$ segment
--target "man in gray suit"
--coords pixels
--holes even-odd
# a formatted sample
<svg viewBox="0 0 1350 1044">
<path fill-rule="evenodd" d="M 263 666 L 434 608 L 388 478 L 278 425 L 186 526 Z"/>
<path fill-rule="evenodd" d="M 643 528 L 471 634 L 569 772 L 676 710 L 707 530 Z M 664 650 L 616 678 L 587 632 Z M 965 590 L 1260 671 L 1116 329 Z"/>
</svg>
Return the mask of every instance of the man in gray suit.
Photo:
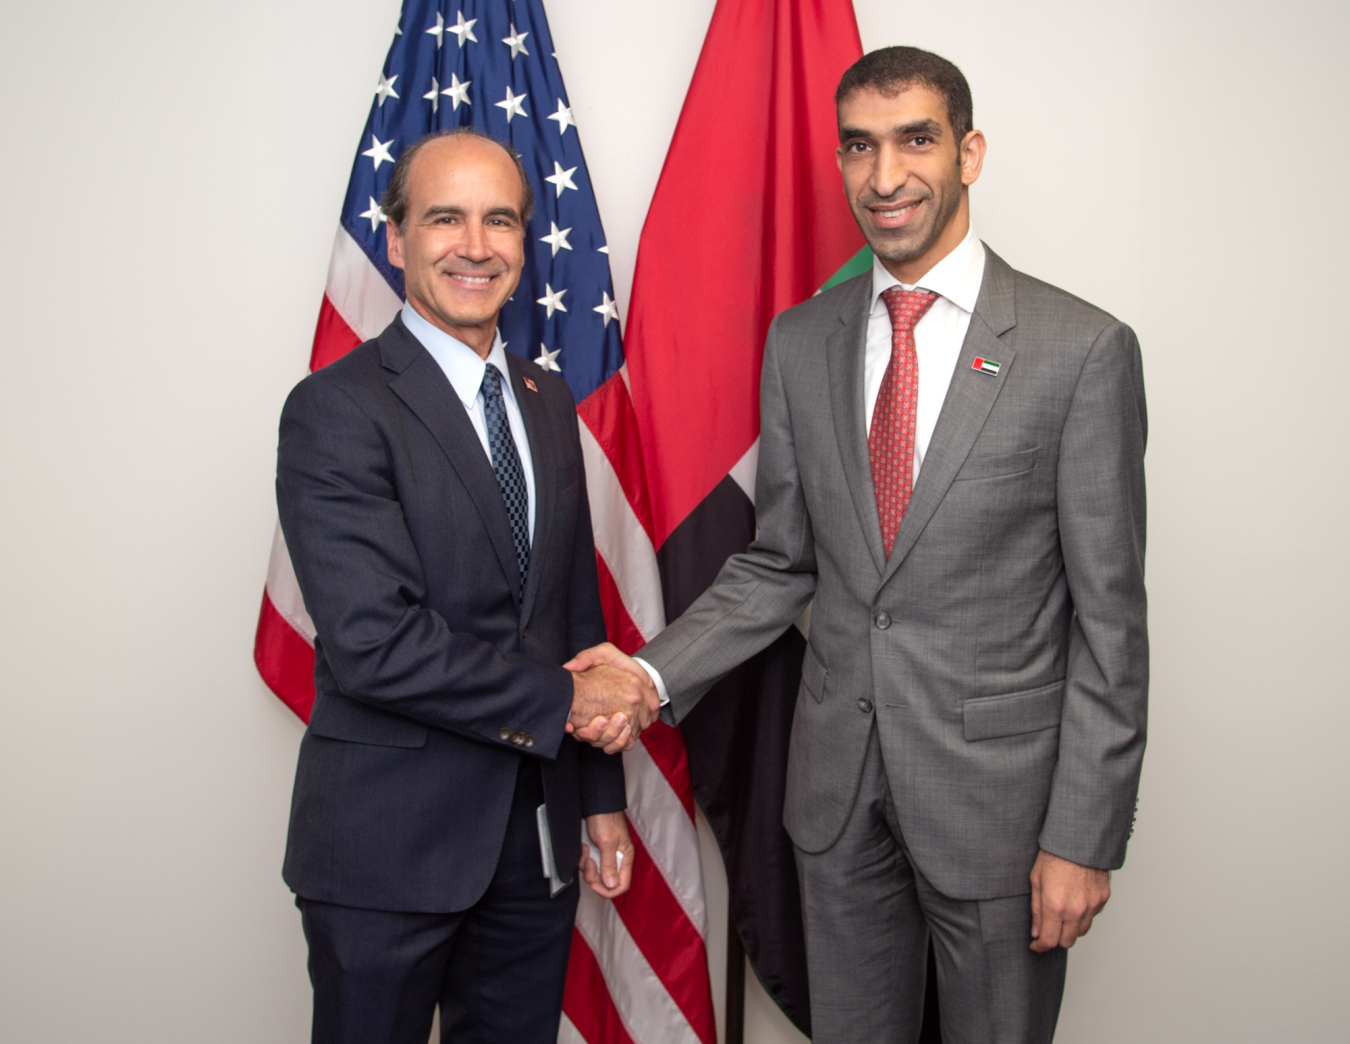
<svg viewBox="0 0 1350 1044">
<path fill-rule="evenodd" d="M 777 316 L 767 339 L 762 378 L 756 541 L 683 616 L 630 661 L 608 645 L 586 651 L 570 667 L 606 662 L 649 673 L 665 697 L 667 719 L 679 721 L 721 675 L 768 644 L 815 600 L 791 740 L 784 819 L 798 855 L 816 1042 L 914 1041 L 919 1033 L 928 940 L 935 946 L 945 1044 L 1050 1041 L 1062 996 L 1067 950 L 1087 930 L 1109 896 L 1109 871 L 1124 862 L 1145 740 L 1147 649 L 1144 569 L 1146 416 L 1139 349 L 1132 330 L 1088 303 L 1013 270 L 974 237 L 968 191 L 980 173 L 986 140 L 972 125 L 970 90 L 956 66 L 927 52 L 897 46 L 868 54 L 845 73 L 837 92 L 840 166 L 849 203 L 877 259 L 872 270 Z"/>
</svg>

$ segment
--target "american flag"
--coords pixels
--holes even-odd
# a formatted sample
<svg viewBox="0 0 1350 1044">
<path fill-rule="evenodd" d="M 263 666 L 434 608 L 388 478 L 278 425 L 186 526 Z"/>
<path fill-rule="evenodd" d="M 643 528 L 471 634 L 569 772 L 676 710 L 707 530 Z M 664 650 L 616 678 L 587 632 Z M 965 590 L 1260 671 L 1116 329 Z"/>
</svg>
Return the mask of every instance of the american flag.
<svg viewBox="0 0 1350 1044">
<path fill-rule="evenodd" d="M 631 651 L 665 626 L 657 566 L 604 232 L 541 0 L 406 0 L 357 150 L 338 226 L 311 354 L 311 370 L 327 365 L 387 326 L 403 303 L 402 273 L 388 262 L 380 199 L 401 151 L 430 130 L 469 124 L 517 148 L 537 195 L 521 283 L 500 317 L 506 348 L 564 377 L 576 397 L 607 621 L 614 642 Z M 637 852 L 631 892 L 611 904 L 583 888 L 571 955 L 560 1041 L 603 1044 L 717 1044 L 706 956 L 706 919 L 693 800 L 683 742 L 679 732 L 657 724 L 625 758 L 630 826 Z M 271 690 L 305 720 L 313 703 L 313 630 L 279 528 L 273 546 L 255 645 L 255 662 Z"/>
</svg>

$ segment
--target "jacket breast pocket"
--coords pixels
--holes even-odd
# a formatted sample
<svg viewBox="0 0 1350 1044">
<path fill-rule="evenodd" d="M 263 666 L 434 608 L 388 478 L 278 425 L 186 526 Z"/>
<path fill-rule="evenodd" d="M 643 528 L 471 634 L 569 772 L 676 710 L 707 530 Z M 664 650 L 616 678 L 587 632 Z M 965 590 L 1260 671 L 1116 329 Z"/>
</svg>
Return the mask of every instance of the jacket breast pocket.
<svg viewBox="0 0 1350 1044">
<path fill-rule="evenodd" d="M 407 748 L 422 748 L 428 740 L 428 726 L 402 716 L 371 707 L 338 693 L 320 692 L 316 698 L 308 729 L 311 734 L 326 738 L 373 745 Z"/>
<path fill-rule="evenodd" d="M 825 691 L 826 679 L 828 671 L 818 657 L 813 647 L 808 643 L 802 667 L 802 683 L 818 704 L 822 702 Z"/>
<path fill-rule="evenodd" d="M 967 699 L 962 704 L 964 737 L 968 742 L 1036 732 L 1059 725 L 1061 719 L 1065 682 L 1061 680 L 1039 688 L 1013 693 Z"/>
<path fill-rule="evenodd" d="M 1010 453 L 983 456 L 972 456 L 967 459 L 955 477 L 955 481 L 999 478 L 1031 472 L 1035 467 L 1039 452 L 1039 446 Z"/>
</svg>

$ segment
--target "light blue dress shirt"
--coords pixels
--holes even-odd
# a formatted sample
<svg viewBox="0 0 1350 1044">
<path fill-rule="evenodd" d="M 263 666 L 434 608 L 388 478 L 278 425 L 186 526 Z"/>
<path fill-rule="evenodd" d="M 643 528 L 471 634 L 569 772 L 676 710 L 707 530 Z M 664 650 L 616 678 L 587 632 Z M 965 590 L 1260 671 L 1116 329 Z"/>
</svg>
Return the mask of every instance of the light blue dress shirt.
<svg viewBox="0 0 1350 1044">
<path fill-rule="evenodd" d="M 503 342 L 498 329 L 486 361 L 465 344 L 436 327 L 420 315 L 409 302 L 404 304 L 401 314 L 404 325 L 431 355 L 445 374 L 463 404 L 490 464 L 491 459 L 483 401 L 480 392 L 486 365 L 494 365 L 500 373 L 507 416 L 523 469 L 528 499 L 528 524 L 532 545 L 534 541 L 537 499 L 532 455 L 521 412 L 511 380 Z"/>
</svg>

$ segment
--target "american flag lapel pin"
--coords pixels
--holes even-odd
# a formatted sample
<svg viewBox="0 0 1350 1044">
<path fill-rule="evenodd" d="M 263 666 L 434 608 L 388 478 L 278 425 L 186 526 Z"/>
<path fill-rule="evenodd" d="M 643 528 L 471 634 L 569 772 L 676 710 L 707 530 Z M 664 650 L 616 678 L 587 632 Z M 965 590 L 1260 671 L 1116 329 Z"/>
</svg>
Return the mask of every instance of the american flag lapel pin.
<svg viewBox="0 0 1350 1044">
<path fill-rule="evenodd" d="M 531 378 L 524 376 L 523 381 L 526 387 L 533 392 L 538 392 L 538 388 Z"/>
<path fill-rule="evenodd" d="M 972 368 L 977 371 L 993 376 L 997 376 L 1001 367 L 1000 363 L 987 359 L 976 357 L 973 362 Z"/>
</svg>

